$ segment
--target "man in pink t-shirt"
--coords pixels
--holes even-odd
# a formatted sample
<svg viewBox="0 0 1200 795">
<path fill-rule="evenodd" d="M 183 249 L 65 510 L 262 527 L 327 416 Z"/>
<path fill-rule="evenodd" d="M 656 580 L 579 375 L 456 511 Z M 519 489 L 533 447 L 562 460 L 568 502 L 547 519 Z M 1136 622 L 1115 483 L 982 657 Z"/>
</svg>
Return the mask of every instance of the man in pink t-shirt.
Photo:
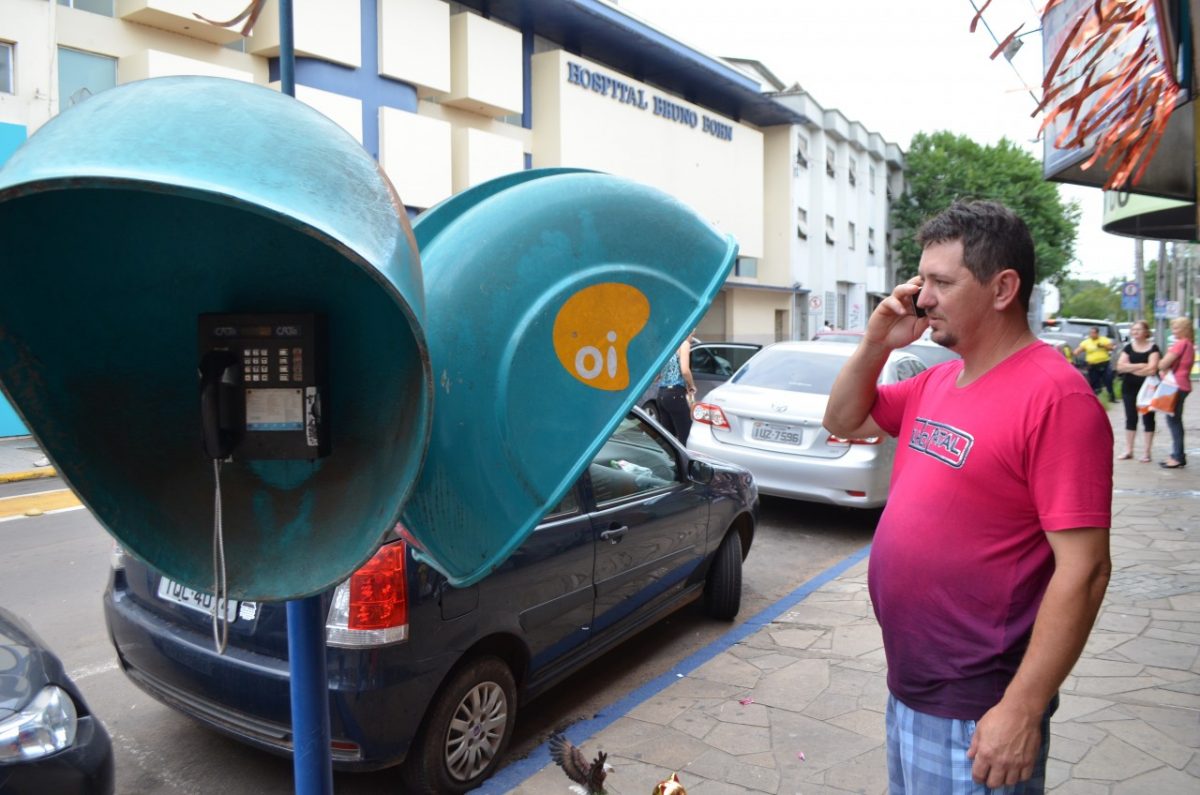
<svg viewBox="0 0 1200 795">
<path fill-rule="evenodd" d="M 863 340 L 835 382 L 823 423 L 830 432 L 852 439 L 887 433 L 899 439 L 888 500 L 875 535 L 869 570 L 870 595 L 882 630 L 888 665 L 888 758 L 890 795 L 984 791 L 982 787 L 1017 793 L 1042 793 L 1051 715 L 1059 687 L 1080 654 L 1103 598 L 1111 568 L 1108 547 L 1112 491 L 1112 430 L 1103 409 L 1072 365 L 1031 333 L 1026 315 L 1035 277 L 1033 244 L 1025 224 L 1008 209 L 991 202 L 957 203 L 923 226 L 918 236 L 923 252 L 917 277 L 899 286 L 872 313 Z M 896 385 L 880 388 L 876 382 L 889 353 L 917 339 L 928 327 L 934 340 L 962 356 Z"/>
</svg>

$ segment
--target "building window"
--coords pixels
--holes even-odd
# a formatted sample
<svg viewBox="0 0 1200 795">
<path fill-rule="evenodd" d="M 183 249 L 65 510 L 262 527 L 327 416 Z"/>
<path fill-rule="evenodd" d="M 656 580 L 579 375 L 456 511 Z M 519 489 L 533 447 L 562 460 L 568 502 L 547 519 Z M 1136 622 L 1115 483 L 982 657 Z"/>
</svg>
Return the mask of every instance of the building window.
<svg viewBox="0 0 1200 795">
<path fill-rule="evenodd" d="M 852 157 L 849 159 L 848 170 L 848 178 L 850 186 L 852 187 L 856 185 L 857 175 L 857 160 Z"/>
<path fill-rule="evenodd" d="M 876 188 L 877 172 L 874 165 L 869 165 L 869 190 L 871 194 L 876 193 Z"/>
<path fill-rule="evenodd" d="M 803 208 L 797 207 L 797 236 L 801 239 L 808 240 L 808 218 L 807 211 Z"/>
<path fill-rule="evenodd" d="M 848 250 L 856 250 L 856 226 L 854 222 L 848 222 Z"/>
<path fill-rule="evenodd" d="M 58 0 L 58 5 L 98 14 L 110 17 L 114 17 L 114 0 Z"/>
<path fill-rule="evenodd" d="M 831 147 L 826 147 L 826 161 L 825 166 L 826 172 L 829 177 L 835 177 L 835 150 Z"/>
<path fill-rule="evenodd" d="M 832 245 L 835 243 L 835 222 L 833 217 L 829 215 L 826 215 L 825 220 L 825 238 L 827 244 Z"/>
<path fill-rule="evenodd" d="M 58 52 L 59 76 L 59 112 L 101 91 L 112 88 L 116 85 L 116 59 L 110 57 L 59 47 Z"/>
<path fill-rule="evenodd" d="M 0 41 L 0 93 L 7 93 L 11 94 L 15 93 L 14 66 L 14 45 L 10 43 Z"/>
<path fill-rule="evenodd" d="M 797 139 L 796 158 L 796 165 L 807 168 L 809 164 L 808 159 L 808 147 L 809 143 L 807 138 L 803 135 L 798 135 Z"/>
<path fill-rule="evenodd" d="M 875 231 L 873 227 L 868 227 L 867 245 L 869 254 L 874 255 L 875 253 Z"/>
<path fill-rule="evenodd" d="M 734 268 L 734 276 L 757 278 L 757 259 L 752 257 L 745 257 L 739 256 L 736 260 Z"/>
</svg>

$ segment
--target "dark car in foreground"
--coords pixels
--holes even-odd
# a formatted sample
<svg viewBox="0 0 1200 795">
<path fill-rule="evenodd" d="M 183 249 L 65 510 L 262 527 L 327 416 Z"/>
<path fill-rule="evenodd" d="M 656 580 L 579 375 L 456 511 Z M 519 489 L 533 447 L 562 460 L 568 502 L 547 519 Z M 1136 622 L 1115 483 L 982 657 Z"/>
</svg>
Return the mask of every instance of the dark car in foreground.
<svg viewBox="0 0 1200 795">
<path fill-rule="evenodd" d="M 67 795 L 110 795 L 114 785 L 113 756 L 109 735 L 99 720 L 91 713 L 78 688 L 67 675 L 59 658 L 43 643 L 30 626 L 12 613 L 0 607 L 0 791 L 6 795 L 42 794 Z"/>
<path fill-rule="evenodd" d="M 472 587 L 452 588 L 436 570 L 416 559 L 400 527 L 382 544 L 374 558 L 344 582 L 324 594 L 333 763 L 336 769 L 367 770 L 400 764 L 404 793 L 459 793 L 475 788 L 496 770 L 511 735 L 518 707 L 624 640 L 698 598 L 712 617 L 730 621 L 740 608 L 742 563 L 754 538 L 758 503 L 757 489 L 747 470 L 689 454 L 657 425 L 635 410 L 621 422 L 573 487 L 516 552 L 496 571 Z M 230 604 L 229 647 L 222 657 L 213 650 L 209 597 L 174 582 L 127 556 L 116 563 L 104 599 L 107 625 L 122 669 L 133 682 L 157 700 L 213 728 L 259 748 L 285 754 L 292 750 L 285 605 L 276 603 Z"/>
</svg>

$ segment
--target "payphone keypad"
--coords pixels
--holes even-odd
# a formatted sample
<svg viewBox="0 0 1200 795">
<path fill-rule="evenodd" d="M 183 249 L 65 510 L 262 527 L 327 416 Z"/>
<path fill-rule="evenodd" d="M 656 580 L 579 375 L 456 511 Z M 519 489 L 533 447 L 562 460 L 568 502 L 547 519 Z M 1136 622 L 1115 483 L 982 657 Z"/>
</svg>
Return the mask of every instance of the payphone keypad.
<svg viewBox="0 0 1200 795">
<path fill-rule="evenodd" d="M 244 383 L 271 385 L 289 385 L 303 382 L 303 348 L 280 347 L 274 350 L 265 348 L 248 347 L 241 349 L 242 379 Z"/>
</svg>

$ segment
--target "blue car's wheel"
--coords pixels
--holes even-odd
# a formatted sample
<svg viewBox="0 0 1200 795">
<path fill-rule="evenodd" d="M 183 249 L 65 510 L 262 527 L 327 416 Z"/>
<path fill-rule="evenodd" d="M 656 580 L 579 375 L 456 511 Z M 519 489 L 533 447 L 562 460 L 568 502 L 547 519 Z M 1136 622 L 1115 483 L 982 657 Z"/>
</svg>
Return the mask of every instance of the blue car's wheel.
<svg viewBox="0 0 1200 795">
<path fill-rule="evenodd" d="M 725 620 L 733 620 L 739 611 L 742 587 L 742 549 L 740 537 L 736 530 L 730 530 L 718 549 L 709 571 L 704 593 L 706 612 L 714 618 Z"/>
<path fill-rule="evenodd" d="M 500 658 L 488 656 L 474 660 L 458 670 L 442 689 L 429 709 L 424 727 L 409 753 L 404 770 L 408 791 L 416 793 L 464 793 L 477 787 L 495 771 L 511 738 L 516 716 L 516 686 L 508 666 Z"/>
</svg>

